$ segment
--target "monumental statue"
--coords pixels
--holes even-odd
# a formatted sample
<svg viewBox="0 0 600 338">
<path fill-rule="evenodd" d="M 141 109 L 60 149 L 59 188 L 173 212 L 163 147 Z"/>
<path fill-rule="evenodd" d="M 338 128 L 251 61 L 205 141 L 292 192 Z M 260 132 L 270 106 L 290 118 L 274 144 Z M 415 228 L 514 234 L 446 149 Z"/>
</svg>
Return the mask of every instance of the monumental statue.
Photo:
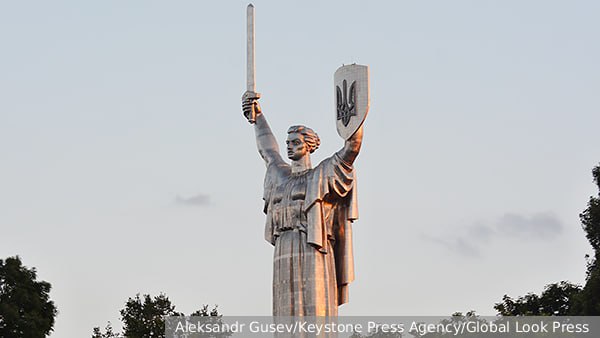
<svg viewBox="0 0 600 338">
<path fill-rule="evenodd" d="M 369 90 L 368 67 L 354 64 L 340 67 L 334 75 L 335 114 L 337 131 L 344 141 L 344 147 L 312 168 L 311 155 L 320 145 L 319 136 L 312 129 L 302 125 L 291 126 L 288 130 L 286 144 L 288 163 L 280 155 L 278 144 L 258 102 L 260 96 L 256 91 L 254 71 L 254 6 L 248 5 L 247 89 L 242 98 L 243 114 L 254 127 L 258 151 L 266 166 L 263 197 L 266 216 L 265 239 L 274 246 L 273 271 L 273 316 L 338 316 L 338 306 L 348 301 L 348 286 L 354 279 L 352 240 L 352 222 L 358 218 L 356 176 L 353 164 L 359 153 L 363 137 L 363 123 L 369 108 Z"/>
</svg>

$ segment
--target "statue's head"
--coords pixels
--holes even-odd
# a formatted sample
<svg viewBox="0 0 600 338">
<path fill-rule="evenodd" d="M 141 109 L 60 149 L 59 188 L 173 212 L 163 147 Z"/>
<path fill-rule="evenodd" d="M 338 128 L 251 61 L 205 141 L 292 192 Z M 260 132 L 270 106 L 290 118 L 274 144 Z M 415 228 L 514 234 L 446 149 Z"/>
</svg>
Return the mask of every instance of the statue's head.
<svg viewBox="0 0 600 338">
<path fill-rule="evenodd" d="M 294 160 L 298 160 L 307 155 L 314 152 L 320 146 L 320 140 L 317 134 L 310 128 L 300 125 L 292 126 L 287 130 L 288 136 L 286 141 L 287 147 L 287 154 L 289 159 Z"/>
</svg>

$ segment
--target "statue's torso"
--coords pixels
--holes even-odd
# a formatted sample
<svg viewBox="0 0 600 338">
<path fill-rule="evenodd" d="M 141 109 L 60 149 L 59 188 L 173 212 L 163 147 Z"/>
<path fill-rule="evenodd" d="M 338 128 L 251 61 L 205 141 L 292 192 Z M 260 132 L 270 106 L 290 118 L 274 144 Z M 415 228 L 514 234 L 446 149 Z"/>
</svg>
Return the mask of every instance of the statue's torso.
<svg viewBox="0 0 600 338">
<path fill-rule="evenodd" d="M 279 181 L 273 192 L 271 208 L 272 210 L 274 230 L 278 232 L 297 229 L 301 231 L 306 231 L 306 226 L 307 222 L 304 210 L 304 206 L 307 186 L 307 182 L 310 178 L 312 169 L 300 174 L 290 173 L 284 173 L 279 177 Z"/>
</svg>

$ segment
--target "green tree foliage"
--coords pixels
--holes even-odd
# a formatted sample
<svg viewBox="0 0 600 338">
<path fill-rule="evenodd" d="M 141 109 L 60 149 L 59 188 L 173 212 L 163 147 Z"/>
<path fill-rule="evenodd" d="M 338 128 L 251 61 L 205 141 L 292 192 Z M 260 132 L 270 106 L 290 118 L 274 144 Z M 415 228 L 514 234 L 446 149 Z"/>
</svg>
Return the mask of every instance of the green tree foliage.
<svg viewBox="0 0 600 338">
<path fill-rule="evenodd" d="M 600 221 L 600 164 L 592 170 L 594 181 L 598 187 L 599 191 L 598 197 L 591 196 L 588 203 L 588 207 L 580 214 L 580 219 L 587 238 L 594 251 L 593 257 L 588 260 L 586 284 L 579 298 L 579 315 L 600 315 Z"/>
<path fill-rule="evenodd" d="M 164 329 L 165 325 L 164 316 L 182 316 L 183 314 L 175 311 L 175 307 L 165 294 L 161 294 L 153 298 L 149 295 L 145 295 L 141 297 L 138 293 L 134 298 L 129 298 L 124 308 L 120 312 L 123 324 L 124 335 L 131 338 L 154 337 L 160 337 L 164 336 Z"/>
<path fill-rule="evenodd" d="M 102 333 L 99 327 L 95 327 L 93 330 L 92 338 L 119 338 L 123 337 L 120 334 L 113 331 L 112 324 L 108 322 L 104 333 Z"/>
<path fill-rule="evenodd" d="M 208 305 L 204 305 L 202 308 L 190 314 L 190 316 L 194 316 L 209 317 L 207 316 L 216 317 L 220 317 L 218 310 L 216 306 L 212 309 L 210 311 Z"/>
<path fill-rule="evenodd" d="M 160 338 L 165 337 L 165 316 L 184 316 L 183 313 L 175 311 L 175 306 L 164 293 L 154 297 L 147 294 L 141 295 L 137 293 L 134 298 L 128 298 L 124 308 L 120 310 L 121 318 L 123 325 L 123 333 L 115 332 L 110 321 L 106 326 L 103 333 L 99 326 L 93 328 L 92 338 L 118 338 L 122 337 L 135 338 Z M 196 316 L 214 317 L 216 323 L 220 323 L 221 316 L 218 312 L 217 307 L 209 309 L 208 305 L 204 305 L 202 308 L 189 315 Z M 219 334 L 218 337 L 228 337 L 232 334 Z"/>
<path fill-rule="evenodd" d="M 45 281 L 37 281 L 36 269 L 23 266 L 20 258 L 16 256 L 0 260 L 0 337 L 10 338 L 15 337 L 28 337 L 33 338 L 44 337 L 52 331 L 57 311 L 53 301 L 51 301 L 49 295 L 51 284 Z"/>
<path fill-rule="evenodd" d="M 530 293 L 524 296 L 514 299 L 505 294 L 501 302 L 495 304 L 494 308 L 501 316 L 542 316 L 555 315 L 562 316 L 572 314 L 576 297 L 581 291 L 581 286 L 565 281 L 547 285 L 541 295 Z"/>
</svg>

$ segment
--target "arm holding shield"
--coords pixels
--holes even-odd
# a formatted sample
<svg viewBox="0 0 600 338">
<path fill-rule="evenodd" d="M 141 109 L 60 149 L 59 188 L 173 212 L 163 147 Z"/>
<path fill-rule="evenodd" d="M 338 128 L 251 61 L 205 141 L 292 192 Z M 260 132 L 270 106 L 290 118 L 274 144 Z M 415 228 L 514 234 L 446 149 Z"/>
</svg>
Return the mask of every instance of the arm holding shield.
<svg viewBox="0 0 600 338">
<path fill-rule="evenodd" d="M 362 144 L 363 134 L 363 126 L 361 125 L 355 133 L 351 137 L 346 140 L 343 148 L 336 153 L 341 157 L 341 159 L 348 164 L 352 164 L 358 155 Z"/>
</svg>

